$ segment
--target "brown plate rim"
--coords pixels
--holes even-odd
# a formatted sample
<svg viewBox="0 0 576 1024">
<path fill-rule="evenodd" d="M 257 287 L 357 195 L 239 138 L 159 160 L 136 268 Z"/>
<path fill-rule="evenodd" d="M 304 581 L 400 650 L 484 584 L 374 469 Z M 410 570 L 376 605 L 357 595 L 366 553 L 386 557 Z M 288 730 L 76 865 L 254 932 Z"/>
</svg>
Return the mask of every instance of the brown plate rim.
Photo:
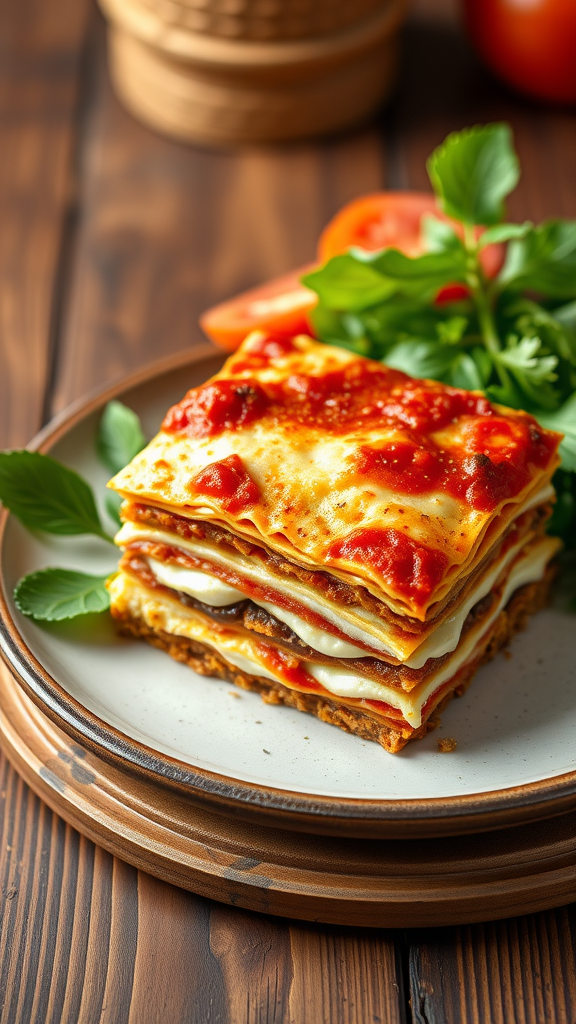
<svg viewBox="0 0 576 1024">
<path fill-rule="evenodd" d="M 82 706 L 45 670 L 27 646 L 12 617 L 7 604 L 0 565 L 0 653 L 24 690 L 48 717 L 82 745 L 115 764 L 187 794 L 193 800 L 258 822 L 322 833 L 381 836 L 433 835 L 487 830 L 560 814 L 576 804 L 576 771 L 519 786 L 482 793 L 442 798 L 387 800 L 330 797 L 298 793 L 239 780 L 179 761 L 125 735 Z M 212 359 L 220 353 L 208 343 L 156 361 L 136 372 L 69 405 L 35 436 L 27 448 L 47 452 L 62 437 L 109 401 L 178 369 Z M 0 551 L 9 514 L 5 509 L 0 514 Z"/>
</svg>

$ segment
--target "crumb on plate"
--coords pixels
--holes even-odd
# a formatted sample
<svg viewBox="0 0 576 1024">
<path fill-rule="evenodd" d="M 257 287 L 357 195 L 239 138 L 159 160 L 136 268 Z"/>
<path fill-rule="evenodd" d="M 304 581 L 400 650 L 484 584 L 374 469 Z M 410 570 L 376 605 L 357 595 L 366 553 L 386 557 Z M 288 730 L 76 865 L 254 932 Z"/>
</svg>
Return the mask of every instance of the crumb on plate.
<svg viewBox="0 0 576 1024">
<path fill-rule="evenodd" d="M 447 738 L 439 739 L 437 742 L 438 751 L 443 753 L 450 752 L 454 751 L 457 746 L 457 740 L 451 737 L 445 737 Z"/>
</svg>

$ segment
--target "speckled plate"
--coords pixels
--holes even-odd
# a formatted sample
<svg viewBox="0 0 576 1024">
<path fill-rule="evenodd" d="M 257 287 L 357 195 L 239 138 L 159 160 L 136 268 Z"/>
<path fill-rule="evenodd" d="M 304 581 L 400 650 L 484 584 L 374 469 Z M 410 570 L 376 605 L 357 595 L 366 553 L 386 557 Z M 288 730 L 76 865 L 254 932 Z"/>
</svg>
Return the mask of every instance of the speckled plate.
<svg viewBox="0 0 576 1024">
<path fill-rule="evenodd" d="M 115 552 L 104 543 L 92 538 L 59 538 L 27 533 L 13 517 L 3 514 L 0 559 L 3 598 L 0 607 L 0 644 L 11 671 L 41 710 L 82 745 L 137 774 L 153 778 L 215 808 L 276 826 L 353 835 L 429 835 L 492 828 L 550 816 L 576 805 L 576 682 L 575 678 L 576 618 L 551 608 L 535 616 L 528 630 L 514 640 L 507 658 L 501 655 L 479 672 L 465 696 L 452 702 L 444 713 L 440 729 L 396 755 L 291 709 L 263 704 L 258 695 L 237 691 L 228 683 L 201 677 L 148 645 L 118 637 L 107 614 L 66 624 L 38 625 L 20 615 L 12 601 L 13 586 L 24 573 L 52 564 L 102 573 L 115 568 Z M 223 357 L 208 346 L 159 364 L 121 384 L 66 411 L 37 437 L 32 445 L 75 468 L 91 481 L 104 512 L 106 472 L 97 461 L 93 444 L 101 407 L 116 396 L 140 413 L 146 435 L 153 436 L 168 406 L 219 369 Z M 437 738 L 456 737 L 458 748 L 450 754 L 438 753 Z"/>
</svg>

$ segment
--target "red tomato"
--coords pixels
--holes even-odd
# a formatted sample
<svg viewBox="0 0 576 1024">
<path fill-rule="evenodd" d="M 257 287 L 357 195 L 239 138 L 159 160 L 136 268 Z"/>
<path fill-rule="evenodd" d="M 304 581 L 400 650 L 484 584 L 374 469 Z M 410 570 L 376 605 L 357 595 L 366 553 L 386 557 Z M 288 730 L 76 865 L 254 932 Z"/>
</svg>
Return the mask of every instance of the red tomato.
<svg viewBox="0 0 576 1024">
<path fill-rule="evenodd" d="M 565 103 L 576 103 L 576 0 L 464 0 L 466 19 L 471 36 L 480 53 L 492 70 L 513 86 L 535 97 Z"/>
<path fill-rule="evenodd" d="M 426 251 L 421 227 L 422 215 L 431 213 L 443 220 L 450 220 L 439 211 L 432 193 L 383 192 L 353 200 L 336 215 L 324 230 L 319 240 L 318 255 L 320 264 L 354 245 L 372 251 L 394 245 L 409 256 L 419 256 Z M 314 267 L 310 264 L 209 309 L 200 317 L 200 325 L 211 340 L 228 351 L 234 351 L 250 331 L 259 328 L 287 336 L 312 332 L 308 314 L 317 302 L 316 294 L 301 284 L 299 278 Z M 502 245 L 491 245 L 482 251 L 482 261 L 486 274 L 493 278 L 502 265 L 505 251 Z M 441 290 L 437 302 L 455 301 L 469 294 L 463 285 L 452 284 Z"/>
<path fill-rule="evenodd" d="M 258 328 L 273 330 L 275 334 L 291 336 L 301 333 L 310 333 L 310 325 L 306 315 L 317 302 L 316 294 L 302 285 L 299 278 L 313 268 L 312 264 L 300 268 L 211 308 L 200 316 L 200 325 L 207 335 L 219 346 L 229 351 L 234 351 L 251 331 Z"/>
<path fill-rule="evenodd" d="M 361 197 L 346 204 L 329 223 L 320 236 L 318 247 L 318 255 L 321 263 L 345 251 L 352 245 L 371 251 L 393 246 L 397 247 L 410 256 L 421 255 L 424 250 L 421 229 L 421 219 L 426 214 L 433 214 L 441 217 L 433 194 L 418 192 L 382 192 Z"/>
<path fill-rule="evenodd" d="M 434 194 L 419 192 L 382 192 L 362 197 L 352 201 L 342 208 L 327 226 L 320 237 L 318 250 L 319 260 L 323 262 L 353 246 L 372 251 L 393 245 L 411 257 L 421 255 L 426 251 L 422 229 L 422 217 L 428 214 L 453 225 L 461 235 L 463 229 L 439 210 Z M 481 257 L 484 270 L 488 277 L 495 277 L 502 265 L 505 251 L 502 245 L 486 246 Z M 452 301 L 467 294 L 466 288 L 459 285 L 450 285 L 439 294 L 438 301 Z M 477 229 L 477 238 L 481 233 L 481 229 Z"/>
</svg>

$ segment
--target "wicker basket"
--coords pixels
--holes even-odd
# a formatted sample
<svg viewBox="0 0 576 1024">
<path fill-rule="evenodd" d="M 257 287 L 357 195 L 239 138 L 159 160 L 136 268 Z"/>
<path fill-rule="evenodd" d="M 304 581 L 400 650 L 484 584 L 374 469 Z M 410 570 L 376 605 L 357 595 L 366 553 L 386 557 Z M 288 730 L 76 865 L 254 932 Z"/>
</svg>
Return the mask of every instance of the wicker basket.
<svg viewBox="0 0 576 1024">
<path fill-rule="evenodd" d="M 142 0 L 143 4 L 167 24 L 177 26 L 196 32 L 237 39 L 262 40 L 283 40 L 312 37 L 340 31 L 369 15 L 382 6 L 382 0 L 278 0 Z"/>
<path fill-rule="evenodd" d="M 367 117 L 380 103 L 389 89 L 394 74 L 397 32 L 404 14 L 405 0 L 359 0 L 354 4 L 334 0 L 226 0 L 99 0 L 109 20 L 110 65 L 114 84 L 123 102 L 137 116 L 156 129 L 182 139 L 222 145 L 238 143 L 288 140 L 337 131 Z M 190 28 L 185 16 L 203 15 L 202 27 Z M 321 32 L 323 12 L 334 31 Z M 351 7 L 363 16 L 349 24 Z M 183 15 L 177 22 L 173 16 L 175 8 Z M 307 36 L 294 37 L 308 26 Z"/>
</svg>

